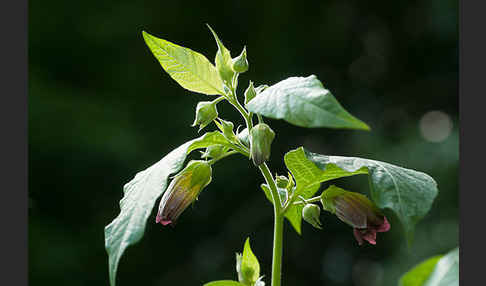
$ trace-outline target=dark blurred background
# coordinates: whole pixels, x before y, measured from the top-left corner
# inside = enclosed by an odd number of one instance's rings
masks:
[[[458,2],[453,0],[340,1],[56,1],[29,1],[29,279],[31,285],[108,285],[107,255],[104,249],[104,227],[118,214],[123,185],[139,171],[151,165],[180,144],[198,136],[196,128],[191,128],[196,103],[209,97],[182,89],[164,72],[142,40],[141,30],[202,53],[213,62],[216,46],[205,22],[213,27],[235,57],[246,44],[251,69],[240,77],[240,93],[252,79],[257,84],[273,84],[290,76],[316,75],[348,111],[369,124],[373,132],[297,128],[282,121],[268,120],[277,134],[273,147],[270,167],[276,172],[285,172],[282,156],[289,150],[301,146],[318,153],[371,158],[426,172],[437,180],[440,192],[429,215],[417,226],[414,245],[408,250],[398,220],[391,215],[392,231],[378,236],[378,245],[358,246],[349,227],[327,213],[322,215],[323,231],[316,231],[308,224],[303,224],[303,236],[298,236],[286,222],[283,263],[283,285],[394,285],[401,274],[426,257],[447,251],[458,244]],[[145,236],[140,243],[128,248],[120,263],[117,285],[200,285],[211,280],[236,279],[234,252],[240,251],[247,236],[251,236],[252,248],[259,259],[268,285],[271,272],[272,209],[259,187],[263,180],[249,161],[234,155],[215,165],[213,180],[194,206],[184,212],[175,228],[164,228],[154,223],[155,212],[149,219]],[[331,182],[355,191],[369,192],[366,175]],[[220,117],[243,123],[231,108],[220,104]]]

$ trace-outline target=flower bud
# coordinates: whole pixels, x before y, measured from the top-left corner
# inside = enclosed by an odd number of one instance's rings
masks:
[[[245,105],[254,98],[257,94],[256,90],[255,89],[252,81],[251,80],[247,89],[246,89],[244,93],[245,101]]]
[[[161,199],[156,219],[156,223],[160,223],[163,225],[174,224],[181,213],[192,203],[196,200],[200,192],[211,182],[212,176],[212,169],[208,162],[199,160],[189,162],[185,168],[174,177]]]
[[[198,103],[196,109],[196,115],[195,120],[192,126],[200,125],[199,131],[201,130],[215,119],[218,117],[218,112],[216,106],[216,102],[212,102],[204,101]]]
[[[302,211],[302,215],[303,219],[314,227],[320,229],[322,229],[320,220],[319,219],[321,210],[319,206],[315,204],[306,204],[303,209]]]
[[[259,166],[269,159],[271,150],[271,145],[275,137],[275,133],[268,125],[263,123],[259,123],[251,129],[250,134],[250,149],[251,157],[255,166]]]
[[[276,184],[278,188],[287,188],[287,187],[289,183],[289,181],[287,177],[283,176],[279,175],[281,176],[276,176]]]
[[[376,244],[376,232],[389,232],[390,225],[386,217],[381,212],[374,203],[370,201],[367,197],[359,193],[346,191],[332,185],[327,191],[323,192],[321,199],[324,209],[325,209],[335,214],[340,220],[353,227],[353,233],[359,245],[362,245],[363,241],[365,240],[372,244]]]
[[[247,60],[246,49],[246,45],[240,55],[232,59],[232,67],[233,71],[240,73],[243,73],[247,71],[249,67],[249,65]]]
[[[249,135],[248,128],[246,128],[237,134],[237,136],[238,140],[245,146],[249,147],[250,145],[249,139]]]

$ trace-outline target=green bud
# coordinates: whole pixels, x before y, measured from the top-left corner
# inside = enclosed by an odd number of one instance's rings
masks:
[[[215,119],[218,117],[218,112],[216,106],[216,102],[203,101],[198,103],[196,109],[196,115],[194,123],[192,125],[193,127],[199,125],[200,125],[199,131],[209,124]]]
[[[302,211],[302,215],[303,219],[314,227],[320,229],[322,229],[320,220],[319,219],[321,210],[319,206],[315,204],[306,204],[303,209]]]
[[[237,134],[237,136],[238,140],[245,146],[249,147],[250,145],[249,139],[249,135],[248,128],[246,128]]]
[[[259,123],[251,129],[250,134],[250,149],[251,157],[255,166],[259,166],[269,159],[271,151],[271,145],[275,137],[275,133],[268,125],[263,123]]]
[[[287,177],[283,176],[276,176],[276,183],[278,188],[287,188],[287,187],[289,183],[289,179],[288,181]]]
[[[239,73],[243,73],[247,71],[249,67],[248,61],[247,60],[246,49],[246,45],[240,55],[232,59],[232,70]]]
[[[232,122],[221,119],[219,119],[219,123],[217,123],[217,125],[220,130],[227,139],[233,142],[237,142],[237,138],[233,131],[234,127],[234,125]]]
[[[228,150],[228,147],[221,145],[213,145],[206,148],[205,152],[200,152],[202,153],[201,158],[205,159],[210,158],[218,158],[225,154]]]
[[[156,219],[156,223],[160,223],[163,225],[174,224],[177,219],[184,210],[192,203],[196,200],[199,194],[212,180],[212,170],[210,165],[208,162],[199,160],[194,160],[189,162],[185,168],[174,177],[161,199]]]
[[[245,105],[254,98],[257,94],[256,90],[255,89],[252,81],[251,80],[247,89],[246,89],[244,93],[245,99]]]

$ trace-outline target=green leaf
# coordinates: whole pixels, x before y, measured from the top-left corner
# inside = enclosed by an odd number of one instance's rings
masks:
[[[354,157],[329,156],[308,152],[301,147],[286,154],[285,161],[287,166],[294,176],[298,186],[300,181],[308,185],[315,181],[315,183],[322,182],[334,178],[367,173],[369,177],[371,198],[379,209],[390,209],[397,215],[403,225],[408,242],[411,243],[415,224],[429,211],[438,191],[436,182],[427,174],[413,170],[400,167],[391,164],[378,161]],[[316,168],[322,173],[316,173]],[[309,165],[311,162],[314,166]]]
[[[215,61],[216,67],[223,82],[225,82],[228,87],[232,87],[232,80],[234,75],[234,71],[232,69],[232,59],[229,50],[224,46],[222,42],[219,38],[214,30],[208,25],[207,25],[214,37],[218,47],[218,50],[215,57]]]
[[[283,119],[292,124],[302,127],[317,127],[340,128],[369,130],[370,129],[365,123],[354,117],[345,110],[328,90],[324,88],[321,82],[313,75],[306,77],[291,77],[267,88],[250,101],[246,106],[250,112],[256,113],[274,119]]]
[[[399,282],[399,286],[454,286],[459,285],[459,248],[456,248],[444,256],[440,255],[432,257],[419,264],[410,270],[401,277]]]
[[[327,167],[326,171],[324,172],[314,163],[309,160],[306,156],[304,149],[301,146],[300,148],[287,152],[284,157],[285,164],[295,179],[296,183],[296,196],[300,195],[305,197],[306,193],[306,189],[314,185],[319,185],[320,183],[334,179],[360,174],[367,174],[366,169],[360,169],[350,172],[343,170],[336,166],[331,165]]]
[[[156,200],[167,188],[169,176],[179,171],[182,167],[186,158],[187,154],[196,149],[203,148],[217,144],[221,141],[221,137],[226,140],[223,135],[217,132],[211,132],[191,141],[187,142],[174,150],[167,155],[158,162],[143,171],[137,173],[133,179],[124,186],[124,195],[120,202],[120,213],[110,224],[105,227],[105,247],[109,256],[109,266],[110,284],[114,286],[119,260],[127,247],[139,241],[143,236],[147,219],[152,211]]]
[[[302,210],[304,206],[302,203],[298,205],[291,205],[287,210],[284,215],[289,221],[292,226],[299,235],[301,235]],[[313,184],[305,189],[301,192],[301,196],[308,200],[310,198],[319,190],[320,184]],[[273,204],[271,193],[269,188],[266,184],[262,184],[261,187],[265,194],[268,200]]]
[[[218,280],[220,281],[215,281],[204,284],[203,286],[244,286],[246,285],[239,282],[231,280]]]
[[[159,61],[164,70],[177,82],[184,88],[199,93],[210,95],[224,94],[223,89],[223,84],[216,69],[205,56],[189,49],[155,37],[143,31],[143,36],[146,43],[154,55]]]

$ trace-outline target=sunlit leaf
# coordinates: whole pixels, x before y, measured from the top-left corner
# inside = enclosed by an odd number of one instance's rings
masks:
[[[205,56],[189,49],[172,43],[168,41],[155,37],[143,31],[143,36],[146,43],[165,71],[177,82],[184,88],[196,92],[211,95],[223,94],[223,84],[216,69]]]

